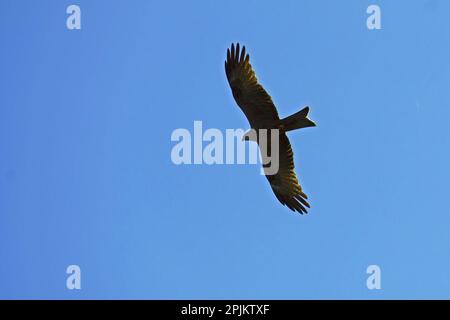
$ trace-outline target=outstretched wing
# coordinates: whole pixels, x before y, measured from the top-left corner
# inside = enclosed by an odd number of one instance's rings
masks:
[[[253,129],[267,129],[274,128],[279,122],[279,117],[275,106],[270,96],[258,82],[254,71],[249,61],[249,56],[245,51],[245,47],[240,50],[239,43],[235,47],[233,43],[227,53],[227,59],[225,63],[225,68],[228,81],[232,90],[233,96],[237,103],[244,113]],[[275,174],[266,176],[277,198],[282,204],[287,206],[292,210],[301,213],[308,213],[305,207],[309,207],[306,196],[303,192],[298,182],[294,169],[293,153],[289,140],[284,132],[280,132],[279,137],[279,171]],[[268,150],[271,149],[270,143],[271,139],[267,138]]]
[[[279,139],[279,169],[277,173],[273,175],[266,175],[269,182],[275,195],[280,202],[285,205],[293,211],[296,211],[302,214],[307,212],[306,206],[308,209],[310,206],[307,201],[307,195],[303,192],[296,175],[294,169],[293,153],[291,145],[288,138],[285,133],[280,132]]]
[[[258,82],[254,71],[249,61],[249,55],[245,52],[245,45],[240,52],[239,42],[236,47],[232,43],[231,48],[227,50],[227,59],[225,63],[225,69],[228,81],[230,85],[235,100],[246,116],[252,128],[269,128],[279,117],[276,108],[270,96]]]

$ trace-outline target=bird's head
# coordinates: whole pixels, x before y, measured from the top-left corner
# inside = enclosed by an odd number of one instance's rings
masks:
[[[242,137],[242,141],[253,141],[257,142],[257,135],[256,131],[257,130],[251,129],[245,133],[244,134]]]

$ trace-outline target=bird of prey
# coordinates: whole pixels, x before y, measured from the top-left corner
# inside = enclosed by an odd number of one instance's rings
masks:
[[[261,129],[269,130],[274,129],[279,129],[279,169],[277,173],[266,176],[277,199],[294,212],[305,213],[310,206],[307,200],[307,196],[302,190],[294,170],[293,152],[288,138],[285,132],[303,128],[315,126],[315,123],[308,118],[309,107],[305,107],[300,111],[284,119],[280,119],[276,108],[270,96],[258,82],[254,71],[250,63],[250,59],[248,54],[246,54],[245,46],[240,50],[239,42],[235,47],[234,42],[227,51],[227,58],[225,62],[225,68],[226,74],[234,99],[245,115],[249,122],[251,128],[257,132]],[[266,149],[270,150],[270,135],[266,140],[269,145]],[[256,140],[261,150],[260,140],[257,135]]]

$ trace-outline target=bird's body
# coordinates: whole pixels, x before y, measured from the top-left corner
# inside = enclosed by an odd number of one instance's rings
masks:
[[[269,138],[271,129],[275,129],[279,130],[279,170],[274,174],[265,174],[276,197],[282,204],[287,206],[292,210],[301,213],[308,213],[305,207],[309,207],[306,194],[302,190],[298,182],[294,169],[293,152],[288,138],[285,132],[301,128],[315,126],[314,122],[307,118],[309,108],[307,107],[293,115],[284,119],[280,119],[276,108],[270,96],[259,83],[249,61],[249,56],[245,51],[245,46],[240,52],[239,43],[235,47],[233,43],[231,47],[227,52],[227,59],[225,63],[225,69],[228,81],[230,85],[234,99],[244,113],[248,120],[251,128],[257,131],[264,129],[269,130]],[[267,148],[270,154],[271,146],[271,139],[267,138]],[[261,149],[261,147],[258,136],[257,141]]]

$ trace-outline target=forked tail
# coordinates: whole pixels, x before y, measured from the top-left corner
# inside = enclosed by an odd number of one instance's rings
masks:
[[[292,115],[280,120],[281,124],[284,128],[284,131],[290,131],[303,128],[316,126],[316,124],[311,120],[307,117],[309,112],[309,107],[305,107],[305,108],[298,112]]]

